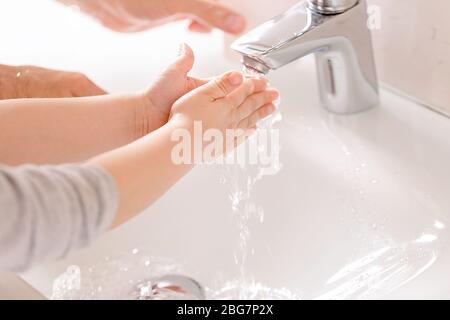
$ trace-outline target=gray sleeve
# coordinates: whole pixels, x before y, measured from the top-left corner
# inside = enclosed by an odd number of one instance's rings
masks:
[[[61,166],[32,166],[10,167],[0,166],[0,270],[15,271],[23,271],[37,263],[52,259],[62,258],[73,250],[88,245],[97,236],[109,228],[116,213],[118,200],[116,187],[113,178],[103,170],[95,166],[85,165],[63,165]]]

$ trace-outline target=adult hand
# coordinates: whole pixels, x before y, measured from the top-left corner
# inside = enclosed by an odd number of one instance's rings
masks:
[[[78,73],[52,70],[31,66],[24,66],[16,67],[0,65],[0,100],[10,99],[31,98],[52,98],[75,97],[94,96],[106,94],[106,92],[82,74]]]
[[[192,31],[207,32],[214,28],[218,28],[230,33],[237,34],[243,31],[245,27],[245,20],[242,16],[215,0],[108,0],[58,0],[68,5],[76,5],[84,12],[96,18],[105,26],[113,30],[120,32],[133,32],[142,31],[171,21],[183,19],[191,19],[192,21],[189,27]]]

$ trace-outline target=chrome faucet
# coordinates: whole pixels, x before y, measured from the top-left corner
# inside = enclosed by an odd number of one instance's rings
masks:
[[[244,66],[265,74],[272,70],[275,70],[309,54],[315,55],[319,84],[319,92],[322,105],[331,112],[339,114],[351,114],[364,111],[374,107],[379,103],[378,84],[374,60],[371,34],[367,24],[367,9],[366,0],[307,0],[298,3],[285,12],[246,34],[232,44],[232,48],[242,54]]]

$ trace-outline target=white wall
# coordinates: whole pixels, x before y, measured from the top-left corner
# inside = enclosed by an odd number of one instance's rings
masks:
[[[373,31],[374,43],[380,80],[406,94],[414,97],[428,106],[450,116],[450,0],[368,0],[369,4],[380,5],[382,17],[380,30]]]

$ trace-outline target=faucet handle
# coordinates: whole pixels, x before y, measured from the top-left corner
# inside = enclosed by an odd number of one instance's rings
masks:
[[[309,8],[319,13],[332,15],[333,14],[338,14],[346,11],[358,4],[359,0],[307,0]]]

